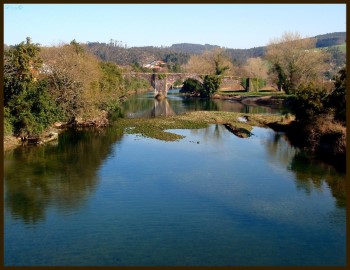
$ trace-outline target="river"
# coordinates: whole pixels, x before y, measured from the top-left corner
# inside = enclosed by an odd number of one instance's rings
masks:
[[[167,142],[124,133],[112,125],[104,130],[84,131],[70,131],[60,134],[58,141],[44,146],[32,147],[21,147],[6,153],[4,157],[4,266],[26,266],[49,265],[53,266],[168,265],[278,265],[282,266],[323,265],[346,265],[346,233],[345,174],[291,146],[283,133],[277,133],[269,129],[258,127],[252,129],[253,136],[244,139],[235,136],[220,125],[210,125],[206,128],[194,130],[173,130],[186,138],[173,142]],[[126,117],[153,117],[166,114],[180,113],[190,110],[218,110],[269,113],[281,113],[281,108],[250,106],[221,100],[211,101],[186,99],[173,91],[162,104],[155,102],[151,94],[136,95],[127,102],[122,113]]]

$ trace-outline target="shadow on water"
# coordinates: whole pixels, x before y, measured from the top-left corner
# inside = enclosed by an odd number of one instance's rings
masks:
[[[285,166],[289,170],[295,174],[295,184],[298,190],[304,190],[306,194],[310,195],[314,191],[321,192],[325,183],[328,186],[333,196],[336,200],[336,207],[345,208],[346,204],[345,174],[341,171],[338,170],[333,166],[318,159],[291,145],[284,134],[274,132],[265,142],[265,146],[269,156],[273,157]]]
[[[313,190],[322,191],[322,187],[325,182],[330,189],[333,196],[336,200],[337,206],[341,208],[345,208],[346,204],[345,174],[342,178],[332,166],[314,159],[301,151],[294,156],[290,165],[290,170],[293,171],[296,177],[296,185],[298,189],[303,189],[309,195]]]
[[[11,152],[6,154],[6,160],[4,164],[5,200],[5,209],[10,211],[14,219],[21,219],[28,224],[34,224],[45,219],[45,213],[47,208],[51,205],[57,208],[58,211],[68,212],[73,211],[79,207],[94,190],[98,182],[98,177],[96,174],[99,167],[110,154],[114,143],[121,140],[123,133],[110,129],[105,130],[85,131],[68,131],[61,134],[57,144],[35,147],[23,147],[15,149]]]

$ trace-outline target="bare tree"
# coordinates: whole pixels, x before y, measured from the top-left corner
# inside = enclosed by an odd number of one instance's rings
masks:
[[[259,57],[255,58],[249,58],[243,68],[245,76],[249,77],[253,79],[252,83],[252,87],[256,88],[255,89],[255,90],[259,90],[262,86],[261,80],[265,80],[267,78],[268,74],[268,67],[266,62],[264,61]]]
[[[189,61],[183,68],[188,72],[196,73],[201,74],[206,74],[225,75],[233,72],[234,68],[232,63],[226,53],[225,49],[218,48],[205,52],[199,55],[192,55]]]
[[[42,57],[44,61],[44,68],[42,71],[49,79],[51,87],[51,91],[57,102],[61,104],[68,117],[73,117],[82,116],[81,113],[87,114],[94,108],[99,99],[98,86],[98,81],[101,77],[101,73],[98,61],[95,57],[81,50],[77,50],[77,44],[73,44],[69,45],[62,45],[57,47],[43,48],[42,51]]]
[[[243,68],[247,76],[252,77],[260,78],[262,79],[266,79],[268,74],[268,67],[266,62],[264,61],[259,57],[255,58],[249,58]]]
[[[271,73],[275,75],[276,82],[280,90],[284,89],[287,93],[294,92],[302,83],[315,82],[313,83],[322,82],[323,73],[328,70],[327,63],[326,63],[329,56],[326,52],[315,48],[316,40],[313,38],[302,38],[299,33],[286,32],[281,37],[270,42],[267,47],[266,58],[271,64]]]

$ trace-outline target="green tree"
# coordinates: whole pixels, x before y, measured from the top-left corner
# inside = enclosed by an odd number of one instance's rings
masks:
[[[185,80],[181,89],[180,92],[183,93],[199,94],[202,92],[203,86],[201,82],[197,80],[192,78],[189,78]]]
[[[41,80],[36,82],[28,84],[25,90],[11,99],[9,102],[8,107],[12,116],[12,122],[15,132],[21,136],[32,135],[38,135],[46,128],[60,117],[60,109],[52,98],[48,90],[48,84],[46,80]]]
[[[338,72],[338,76],[336,76],[335,87],[333,91],[329,96],[327,102],[327,106],[328,106],[334,110],[335,114],[335,119],[340,121],[344,124],[345,124],[346,118],[346,68],[344,67]]]
[[[119,67],[115,64],[110,62],[101,62],[100,65],[102,72],[102,77],[99,82],[100,94],[101,99],[99,102],[98,107],[103,110],[112,111],[118,108],[120,104],[119,103],[119,98],[126,94],[125,88],[123,86],[123,79],[121,75],[121,71]]]
[[[311,82],[312,83],[304,84],[300,85],[297,90],[297,94],[290,98],[289,99],[289,103],[291,109],[295,115],[297,120],[305,122],[312,120],[317,116],[327,113],[327,108],[326,104],[327,96],[328,95],[327,91],[322,88]]]
[[[42,66],[42,60],[39,54],[40,50],[39,44],[33,44],[28,36],[26,42],[22,42],[6,51],[4,55],[4,105],[6,106],[11,99],[12,99],[14,95],[17,95],[24,91],[29,83],[31,83],[36,80],[36,76],[40,67]]]
[[[219,88],[221,83],[221,79],[219,76],[211,75],[206,75],[204,78],[203,83],[203,87],[201,92],[201,96],[209,97],[213,95]]]
[[[26,43],[24,42],[9,49],[4,56],[4,93],[5,99],[4,101],[6,121],[7,125],[12,124],[12,130],[20,136],[35,135],[40,133],[54,121],[56,120],[59,115],[60,111],[49,92],[48,91],[48,85],[45,79],[40,78],[40,69],[42,66],[42,60],[39,54],[40,50],[39,44],[35,44],[31,43],[31,39],[27,38]]]

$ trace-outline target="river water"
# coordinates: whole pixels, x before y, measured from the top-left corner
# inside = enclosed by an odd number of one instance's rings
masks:
[[[221,125],[211,125],[207,128],[195,130],[172,130],[186,138],[172,143],[123,133],[113,125],[105,130],[65,132],[59,136],[58,142],[38,147],[20,147],[4,155],[4,253],[5,265],[104,266],[117,265],[219,265],[345,265],[346,237],[345,174],[307,155],[290,144],[283,134],[264,128],[256,127],[252,130],[253,136],[244,139],[236,137]],[[150,94],[136,96],[126,103],[122,114],[126,117],[150,117],[199,109],[271,113],[281,113],[279,108],[251,107],[226,101],[211,102],[185,99],[173,92],[163,104],[156,103]]]

